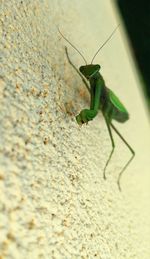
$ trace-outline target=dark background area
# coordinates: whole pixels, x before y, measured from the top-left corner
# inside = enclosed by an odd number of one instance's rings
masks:
[[[150,0],[142,0],[144,1],[136,0],[117,0],[118,6],[128,33],[132,47],[139,69],[141,72],[142,80],[143,78],[144,85],[142,84],[143,89],[150,109]]]

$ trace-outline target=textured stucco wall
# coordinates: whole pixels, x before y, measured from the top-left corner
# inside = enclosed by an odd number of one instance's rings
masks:
[[[87,0],[80,1],[74,0],[27,0],[23,1],[13,0],[0,0],[0,259],[9,258],[19,259],[26,258],[63,258],[136,259],[150,259],[150,253],[150,167],[149,160],[150,150],[149,127],[143,100],[135,70],[125,46],[125,39],[121,27],[96,60],[102,67],[102,73],[109,87],[113,89],[127,107],[131,115],[131,119],[124,125],[115,124],[136,151],[136,158],[123,176],[122,183],[122,194],[118,189],[116,184],[118,172],[130,154],[116,136],[117,147],[107,172],[108,180],[104,181],[102,176],[105,163],[110,151],[110,142],[105,123],[101,114],[94,120],[81,128],[77,125],[74,116],[82,109],[89,106],[89,96],[80,79],[68,63],[64,51],[64,43],[57,31],[56,26],[60,27],[63,32],[84,54],[89,61],[98,47],[107,37],[118,23],[114,17],[115,12],[110,4],[112,1],[97,0],[93,1]],[[77,66],[81,65],[82,61],[75,51],[69,47],[69,52],[72,59]]]

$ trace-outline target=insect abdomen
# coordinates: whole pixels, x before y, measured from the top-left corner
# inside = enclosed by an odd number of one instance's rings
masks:
[[[128,120],[129,118],[129,114],[127,112],[123,112],[116,108],[113,104],[109,102],[105,102],[105,106],[104,104],[102,111],[107,118],[109,118],[110,122],[111,120],[115,120],[121,123],[122,123]]]
[[[107,87],[107,99],[106,103],[105,112],[107,113],[107,117],[108,115],[111,121],[113,119],[115,120],[122,123],[128,120],[129,119],[129,115],[128,112],[117,96],[109,89]]]
[[[129,114],[126,112],[122,112],[115,107],[113,105],[111,115],[111,119],[113,119],[121,123],[122,123],[128,120],[129,118]]]

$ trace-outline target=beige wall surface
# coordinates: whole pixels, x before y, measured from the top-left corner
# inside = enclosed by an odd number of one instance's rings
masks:
[[[87,0],[80,1],[74,0],[24,0],[0,0],[0,259],[49,258],[63,259],[82,258],[117,259],[150,259],[150,149],[149,124],[145,105],[138,78],[127,43],[124,31],[111,1],[97,0],[93,1]],[[111,40],[96,57],[95,62],[101,64],[101,72],[108,86],[117,94],[129,111],[130,115],[130,120],[124,124],[114,123],[120,132],[128,141],[136,152],[135,158],[124,174],[121,181],[122,193],[118,191],[117,178],[120,170],[131,154],[118,137],[114,134],[116,149],[107,171],[107,180],[103,180],[103,169],[111,149],[111,145],[104,119],[101,113],[92,121],[81,127],[76,124],[75,117],[81,109],[89,107],[89,95],[78,75],[69,64],[63,47],[67,44],[70,57],[77,67],[84,63],[76,51],[63,40],[57,29],[58,26],[66,37],[81,51],[89,62],[98,48],[111,33],[119,22],[121,25]]]

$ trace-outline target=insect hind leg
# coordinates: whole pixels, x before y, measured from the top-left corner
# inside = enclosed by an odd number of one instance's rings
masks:
[[[127,162],[120,172],[118,177],[118,181],[117,182],[119,190],[121,191],[120,179],[121,179],[123,173],[126,169],[133,159],[135,155],[135,152],[132,148],[128,143],[118,131],[115,126],[111,123],[110,124],[111,126],[116,133],[121,139],[128,148],[130,151],[132,155],[131,157]]]
[[[111,142],[112,146],[112,149],[108,158],[105,165],[103,172],[103,177],[106,181],[106,170],[109,163],[114,152],[115,146],[115,145],[112,133],[110,126],[110,124],[107,118],[104,116],[106,123],[107,127]]]

